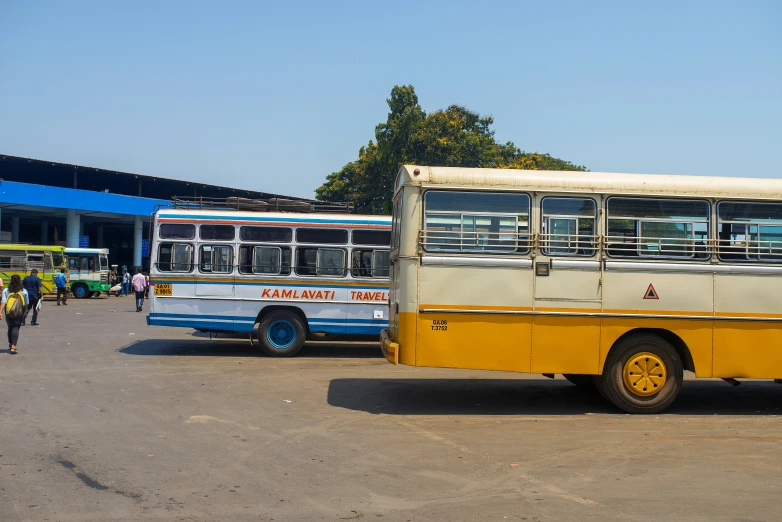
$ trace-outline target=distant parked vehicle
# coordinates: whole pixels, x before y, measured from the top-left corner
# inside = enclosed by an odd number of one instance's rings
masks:
[[[88,298],[98,295],[103,292],[109,292],[111,287],[108,280],[109,274],[108,258],[109,250],[93,248],[66,248],[65,253],[67,257],[70,276],[70,289],[75,298]]]

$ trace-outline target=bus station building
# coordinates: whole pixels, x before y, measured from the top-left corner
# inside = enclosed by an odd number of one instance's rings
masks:
[[[172,199],[179,197],[225,198],[234,197],[262,200],[277,198],[306,201],[310,200],[268,193],[158,177],[0,154],[0,243],[24,243],[110,249],[109,261],[112,265],[149,268],[149,234],[151,215],[158,207],[170,205]]]

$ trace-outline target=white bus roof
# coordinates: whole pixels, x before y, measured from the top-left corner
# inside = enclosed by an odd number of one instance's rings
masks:
[[[486,188],[513,189],[517,190],[611,194],[669,195],[700,197],[726,197],[738,199],[782,199],[782,178],[756,178],[700,176],[636,174],[571,171],[554,171],[478,168],[436,167],[405,165],[399,169],[394,190],[408,184],[431,186],[445,185],[449,188],[481,189]]]
[[[108,254],[110,249],[104,248],[66,248],[65,251],[66,255],[69,254]]]
[[[156,214],[158,221],[171,222],[228,224],[280,226],[321,226],[328,225],[332,227],[340,225],[350,228],[366,227],[371,228],[379,227],[383,228],[391,226],[391,216],[360,215],[333,213],[289,213],[248,211],[218,210],[161,209]]]

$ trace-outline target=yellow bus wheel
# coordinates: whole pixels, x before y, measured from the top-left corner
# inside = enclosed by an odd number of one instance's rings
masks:
[[[670,343],[656,335],[647,333],[638,333],[622,339],[611,349],[605,363],[603,373],[597,380],[599,390],[604,397],[621,409],[630,413],[657,413],[668,407],[676,398],[681,390],[683,379],[683,366],[680,356]]]

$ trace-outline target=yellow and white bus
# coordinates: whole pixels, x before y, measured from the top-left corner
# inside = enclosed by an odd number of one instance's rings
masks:
[[[684,369],[700,377],[720,377],[734,384],[737,378],[782,379],[782,179],[765,179],[402,166],[395,182],[391,255],[389,328],[380,335],[383,352],[390,363],[417,366],[479,369],[563,375],[576,384],[596,387],[605,398],[627,412],[654,413],[669,407],[681,390]]]

